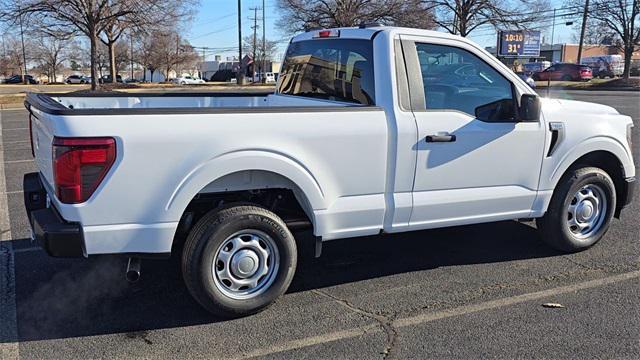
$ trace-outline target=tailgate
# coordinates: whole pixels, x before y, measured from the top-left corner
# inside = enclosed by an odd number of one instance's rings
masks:
[[[34,109],[35,110],[30,110],[30,125],[32,148],[34,152],[36,166],[38,170],[43,176],[49,190],[54,189],[53,180],[52,153],[52,147],[53,135],[51,123],[51,115],[40,112]]]

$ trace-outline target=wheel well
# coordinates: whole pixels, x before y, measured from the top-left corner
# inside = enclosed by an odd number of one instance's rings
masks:
[[[265,171],[243,171],[224,176],[210,183],[194,196],[185,209],[180,219],[173,243],[173,249],[182,244],[192,227],[210,210],[233,204],[249,204],[261,206],[275,213],[285,222],[291,231],[313,230],[312,218],[313,214],[310,205],[301,191],[293,182],[279,174]]]
[[[626,196],[625,187],[625,178],[623,165],[615,155],[606,151],[595,151],[582,156],[571,165],[570,169],[580,166],[590,166],[597,167],[605,171],[610,176],[614,183],[616,192],[616,197],[618,200],[618,208],[622,202],[624,196]],[[619,214],[616,208],[616,216]]]

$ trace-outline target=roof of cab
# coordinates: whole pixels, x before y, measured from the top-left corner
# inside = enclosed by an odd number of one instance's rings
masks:
[[[319,32],[325,30],[339,30],[340,32],[339,38],[348,39],[371,39],[376,34],[380,32],[385,32],[391,35],[400,34],[423,36],[460,40],[467,42],[470,42],[465,38],[447,33],[430,30],[421,29],[386,26],[372,26],[363,28],[357,27],[347,27],[311,30],[297,35],[292,38],[291,42],[295,42],[309,40],[316,38]]]

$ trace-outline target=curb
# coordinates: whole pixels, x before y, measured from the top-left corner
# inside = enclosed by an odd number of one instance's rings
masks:
[[[22,103],[10,103],[8,104],[0,104],[0,110],[20,110],[24,108],[24,104]]]
[[[543,90],[550,89],[551,91],[558,90],[584,91],[640,91],[640,88],[636,87],[588,87],[584,88],[564,87],[553,87],[546,88],[548,87],[536,87],[536,90]]]

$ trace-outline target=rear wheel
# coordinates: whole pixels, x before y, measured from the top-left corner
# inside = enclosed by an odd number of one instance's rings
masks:
[[[267,307],[286,291],[294,275],[297,263],[297,250],[294,238],[284,223],[277,215],[260,207],[241,205],[211,211],[200,220],[187,237],[183,251],[182,266],[184,280],[192,296],[206,309],[216,315],[229,318],[253,314]]]
[[[543,240],[556,249],[566,252],[575,252],[587,249],[599,241],[604,235],[608,229],[616,207],[616,196],[614,184],[609,175],[601,169],[593,167],[583,167],[572,170],[562,179],[553,195],[545,216],[536,221]]]
[[[562,77],[562,80],[565,81],[572,81],[572,77],[570,75],[566,75]]]

